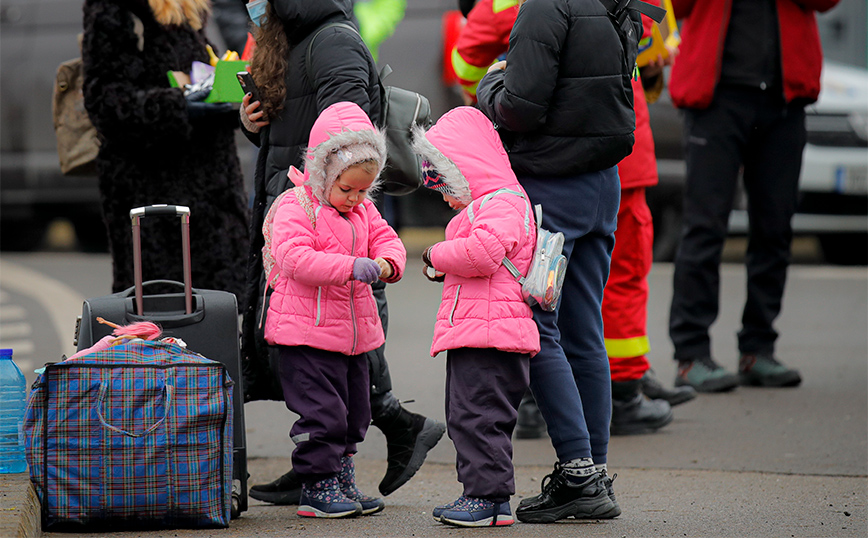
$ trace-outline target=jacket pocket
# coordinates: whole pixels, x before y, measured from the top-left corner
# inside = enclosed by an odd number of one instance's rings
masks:
[[[461,286],[459,284],[456,288],[449,314],[449,324],[454,327],[454,315],[457,308]]]
[[[323,290],[322,286],[317,287],[315,307],[315,313],[314,325],[319,327],[322,319],[322,298]]]

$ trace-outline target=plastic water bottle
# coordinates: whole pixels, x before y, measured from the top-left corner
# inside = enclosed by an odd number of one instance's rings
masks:
[[[13,349],[0,349],[0,473],[20,473],[28,470],[24,454],[23,420],[26,400],[25,387],[25,379],[21,371],[12,359]]]

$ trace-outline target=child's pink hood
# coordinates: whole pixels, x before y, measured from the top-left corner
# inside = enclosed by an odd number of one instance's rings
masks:
[[[414,132],[414,150],[426,160],[430,162],[456,194],[456,198],[464,202],[469,202],[487,193],[516,183],[515,176],[511,168],[508,156],[497,133],[489,119],[478,109],[467,106],[455,108],[444,114],[429,131],[418,129]],[[471,187],[465,176],[476,178]]]
[[[328,159],[340,158],[339,149],[355,144],[367,144],[375,148],[380,155],[379,161],[382,167],[387,158],[385,139],[376,129],[367,115],[357,104],[349,102],[338,102],[325,109],[320,115],[311,129],[303,173],[291,166],[288,175],[291,181],[296,185],[306,184],[310,186],[314,195],[323,203],[327,203],[327,194],[333,185],[326,183],[325,165]],[[379,174],[368,192],[375,192],[381,181]]]

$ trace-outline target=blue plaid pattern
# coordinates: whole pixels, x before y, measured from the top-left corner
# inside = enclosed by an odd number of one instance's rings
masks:
[[[144,523],[167,527],[225,527],[229,525],[232,487],[232,382],[223,365],[171,343],[135,340],[86,356],[49,365],[33,385],[25,414],[25,446],[32,479],[42,503],[44,529],[55,525]]]

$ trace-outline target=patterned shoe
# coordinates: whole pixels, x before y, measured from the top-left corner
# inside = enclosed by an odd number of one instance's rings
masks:
[[[432,512],[432,517],[439,522],[442,514],[445,510],[450,510],[462,501],[466,497],[462,496],[455,500],[447,504],[435,507]]]
[[[710,357],[702,357],[691,360],[679,360],[678,372],[675,381],[675,386],[692,386],[697,392],[723,392],[735,389],[738,385],[739,381],[737,377],[720,366]]]
[[[447,524],[465,527],[498,526],[508,526],[514,524],[514,519],[508,502],[497,503],[483,499],[463,496],[454,502],[450,509],[444,509],[440,516],[440,522]]]
[[[337,518],[352,517],[362,514],[361,504],[350,499],[341,491],[337,477],[333,477],[315,482],[303,485],[297,513],[299,517],[324,518]]]
[[[739,382],[743,385],[748,385],[768,387],[790,387],[800,385],[801,377],[797,370],[789,368],[782,364],[771,354],[742,354],[739,363]]]
[[[384,509],[385,505],[384,501],[380,498],[371,497],[362,493],[357,487],[355,481],[354,463],[351,456],[344,456],[341,460],[342,468],[338,476],[339,486],[342,493],[351,500],[360,504],[362,508],[362,515],[369,515],[380,511]]]

